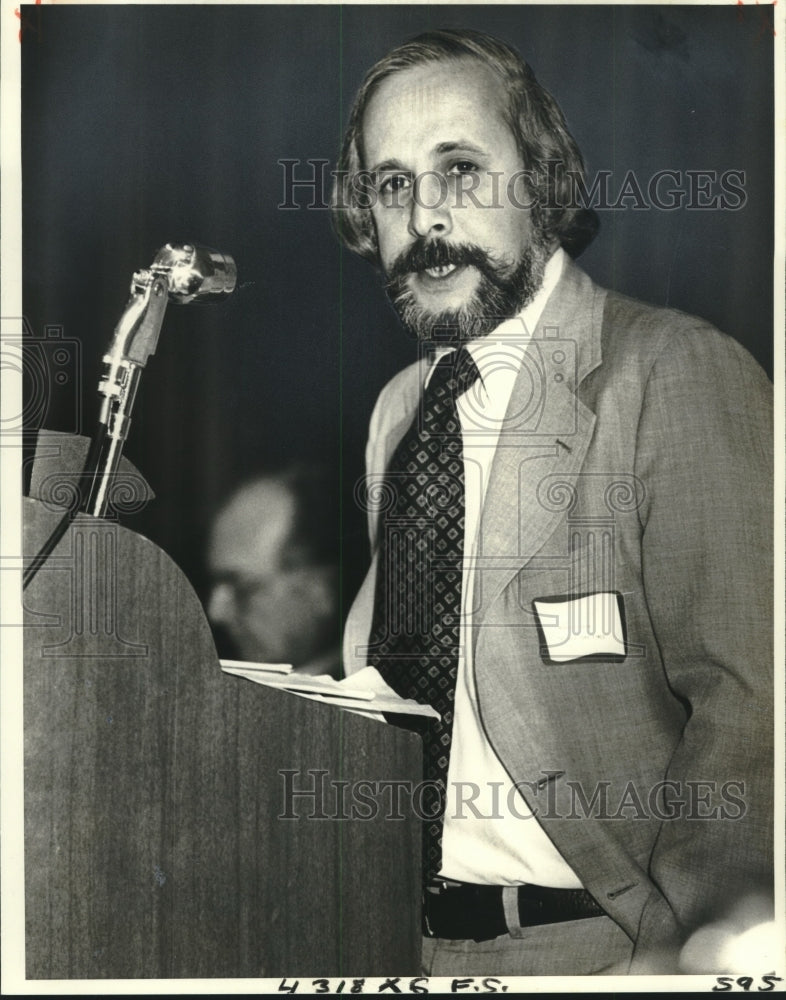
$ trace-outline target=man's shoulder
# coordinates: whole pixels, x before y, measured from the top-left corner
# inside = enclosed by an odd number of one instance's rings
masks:
[[[425,357],[411,363],[391,377],[381,390],[378,399],[417,398],[428,364]]]
[[[600,285],[575,262],[568,260],[555,294],[546,306],[540,325],[543,331],[558,327],[562,335],[576,343],[579,382],[583,381],[589,373],[594,373],[594,381],[609,378],[646,382],[654,365],[661,368],[671,360],[676,364],[703,364],[703,358],[712,358],[716,365],[740,365],[761,371],[756,361],[738,341],[721,332],[707,320],[672,307],[654,305]]]
[[[706,333],[711,336],[720,333],[709,321],[670,306],[658,306],[632,297],[615,290],[607,290],[604,311],[604,327],[618,335],[632,335],[643,341],[648,337],[669,336],[683,334],[688,335],[692,332]]]
[[[369,440],[375,441],[386,435],[394,426],[412,414],[417,406],[422,384],[425,378],[427,363],[426,358],[421,358],[397,373],[383,386],[377,398],[372,414],[369,429]]]
[[[709,362],[713,367],[730,365],[744,367],[757,377],[767,378],[759,364],[739,341],[718,329],[708,320],[672,307],[656,306],[609,289],[605,297],[601,339],[604,365],[628,370],[638,369],[646,379],[654,367],[672,367],[676,370],[687,366],[686,374]]]

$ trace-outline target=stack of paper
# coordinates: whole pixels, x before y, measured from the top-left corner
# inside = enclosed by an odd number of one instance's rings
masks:
[[[295,694],[341,707],[362,710],[364,714],[394,713],[421,716],[438,719],[439,715],[433,708],[399,696],[387,685],[375,668],[369,666],[339,682],[327,675],[314,676],[297,674],[289,664],[266,664],[222,659],[220,663],[223,671],[267,686],[279,688]]]

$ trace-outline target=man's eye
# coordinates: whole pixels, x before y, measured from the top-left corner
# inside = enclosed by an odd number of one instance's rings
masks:
[[[388,194],[399,191],[405,190],[411,186],[411,180],[409,176],[405,174],[387,174],[381,181],[379,187],[380,194]]]
[[[478,167],[473,161],[458,161],[453,164],[447,172],[450,175],[457,176],[469,174],[477,172]]]

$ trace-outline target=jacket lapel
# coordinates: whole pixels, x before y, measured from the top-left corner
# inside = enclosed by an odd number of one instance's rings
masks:
[[[545,307],[514,387],[490,472],[476,550],[473,617],[476,624],[482,622],[489,608],[509,582],[540,550],[566,512],[556,495],[547,495],[546,484],[553,490],[558,479],[570,483],[581,468],[595,424],[595,416],[575,395],[579,383],[601,363],[601,328],[605,294],[575,265],[568,260],[563,275]],[[541,393],[542,400],[533,400],[536,393]]]
[[[475,554],[474,623],[482,622],[488,609],[514,576],[537,554],[563,517],[565,511],[545,494],[546,477],[564,477],[568,481],[580,471],[594,428],[595,416],[575,395],[579,384],[601,361],[601,332],[605,294],[574,262],[567,260],[561,278],[545,306],[512,393],[489,476]],[[414,417],[428,364],[425,358],[407,370],[399,392],[393,394],[378,452],[368,464],[381,478],[395,448]],[[376,541],[376,513],[371,514],[372,547]]]

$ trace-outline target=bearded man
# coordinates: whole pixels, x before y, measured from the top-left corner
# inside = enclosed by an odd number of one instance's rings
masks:
[[[357,96],[343,148],[333,204],[334,222],[346,246],[380,266],[401,321],[420,338],[421,358],[384,387],[371,417],[365,485],[373,559],[346,626],[344,664],[348,673],[371,664],[398,695],[434,705],[441,719],[424,730],[423,971],[427,974],[553,975],[677,971],[679,950],[692,930],[718,914],[742,889],[771,885],[771,417],[769,382],[742,346],[699,319],[637,302],[598,287],[572,261],[593,231],[574,196],[583,161],[558,106],[514,50],[483,33],[445,30],[423,35],[394,49],[370,70]]]

